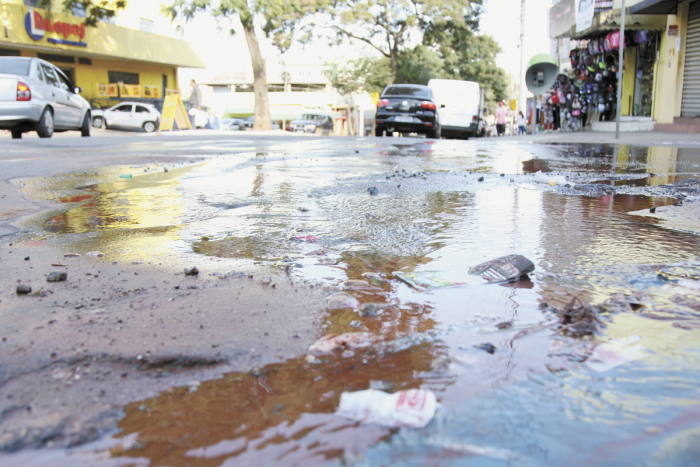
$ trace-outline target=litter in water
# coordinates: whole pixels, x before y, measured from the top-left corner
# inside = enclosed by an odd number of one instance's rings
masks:
[[[367,332],[349,332],[351,333],[335,334],[329,334],[321,338],[309,347],[309,351],[322,352],[329,352],[338,349],[354,349],[368,347],[380,339],[377,335]]]
[[[360,305],[359,301],[350,295],[340,293],[342,294],[335,294],[328,298],[327,308],[332,310],[335,309],[339,309],[350,308],[354,310],[358,309]]]
[[[593,350],[585,363],[591,369],[597,372],[604,372],[627,363],[647,357],[647,350],[638,342],[642,339],[638,336],[629,336],[623,338],[613,339],[606,343],[598,344]]]
[[[436,412],[437,404],[435,396],[431,391],[420,389],[403,390],[393,394],[388,394],[376,389],[353,392],[342,392],[339,407],[335,413],[339,416],[364,423],[375,423],[383,426],[395,428],[399,427],[418,428],[423,428],[432,420]]]

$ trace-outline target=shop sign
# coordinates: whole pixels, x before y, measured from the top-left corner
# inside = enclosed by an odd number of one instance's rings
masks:
[[[47,37],[48,43],[83,47],[87,47],[86,43],[82,41],[86,33],[85,23],[81,24],[76,24],[58,21],[54,22],[50,18],[29,7],[28,12],[25,16],[25,29],[30,38],[36,41],[42,40],[47,33],[54,33],[59,37]]]
[[[670,36],[678,36],[678,32],[679,30],[678,25],[669,25],[667,35]]]
[[[593,18],[595,10],[595,0],[577,0],[576,19],[576,32],[578,33],[590,28],[592,26]]]
[[[569,35],[572,27],[576,22],[575,12],[576,8],[576,4],[575,0],[563,0],[552,6],[549,11],[549,36],[553,38],[562,36],[563,35]]]

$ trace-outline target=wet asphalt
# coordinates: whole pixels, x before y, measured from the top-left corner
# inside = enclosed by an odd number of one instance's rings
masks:
[[[694,364],[697,308],[692,292],[672,290],[655,275],[657,268],[698,259],[696,199],[700,194],[700,147],[693,139],[653,144],[565,141],[565,135],[460,141],[407,138],[340,138],[205,132],[200,134],[131,135],[3,141],[0,188],[0,337],[0,445],[10,466],[38,460],[64,465],[146,457],[154,465],[213,465],[250,462],[373,465],[423,463],[436,456],[442,466],[472,459],[481,465],[566,463],[581,445],[557,439],[557,430],[575,434],[590,453],[585,462],[617,464],[634,450],[632,460],[696,458],[687,430],[697,426]],[[395,390],[419,387],[434,390],[443,406],[426,431],[392,430],[342,421],[332,415],[341,392],[371,387]],[[395,279],[393,271],[438,270],[462,274],[468,266],[511,253],[525,254],[537,265],[534,275],[511,284],[427,292],[416,290]],[[652,364],[632,364],[602,378],[581,368],[598,341],[639,336]],[[600,332],[582,339],[551,332],[558,320],[547,307],[563,307],[576,295],[586,303],[607,304]],[[307,358],[309,345],[325,334],[360,331],[380,336],[381,346]],[[380,310],[369,318],[351,307],[334,310],[328,300],[342,294]],[[606,429],[617,415],[631,422],[614,434]],[[66,281],[46,282],[51,272],[67,272]],[[661,381],[630,389],[628,381]],[[16,294],[19,284],[31,286],[30,294]],[[664,456],[672,443],[684,446]],[[195,265],[199,275],[184,274]]]

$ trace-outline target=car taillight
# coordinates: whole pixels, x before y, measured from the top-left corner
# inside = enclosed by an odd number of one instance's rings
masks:
[[[477,121],[477,117],[475,114],[472,118],[472,121]]]
[[[436,108],[436,104],[432,102],[427,101],[423,101],[421,104],[422,107],[426,109],[435,110]]]
[[[385,107],[389,105],[390,101],[387,99],[380,99],[377,104],[377,107]]]
[[[16,101],[31,101],[31,92],[29,86],[24,83],[18,81],[17,85],[16,94]]]

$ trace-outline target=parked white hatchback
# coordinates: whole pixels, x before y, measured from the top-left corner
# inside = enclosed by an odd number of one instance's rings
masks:
[[[91,109],[89,103],[79,95],[82,89],[74,86],[62,71],[50,63],[37,58],[12,56],[10,57],[0,57],[0,129],[9,129],[13,139],[20,139],[25,132],[36,131],[40,138],[50,138],[54,133],[69,130],[80,130],[82,136],[90,136]]]
[[[122,102],[114,106],[105,110],[93,110],[92,125],[99,128],[104,125],[106,129],[118,128],[127,129],[141,129],[147,133],[151,133],[158,129],[161,116],[160,112],[151,104],[136,102]]]

